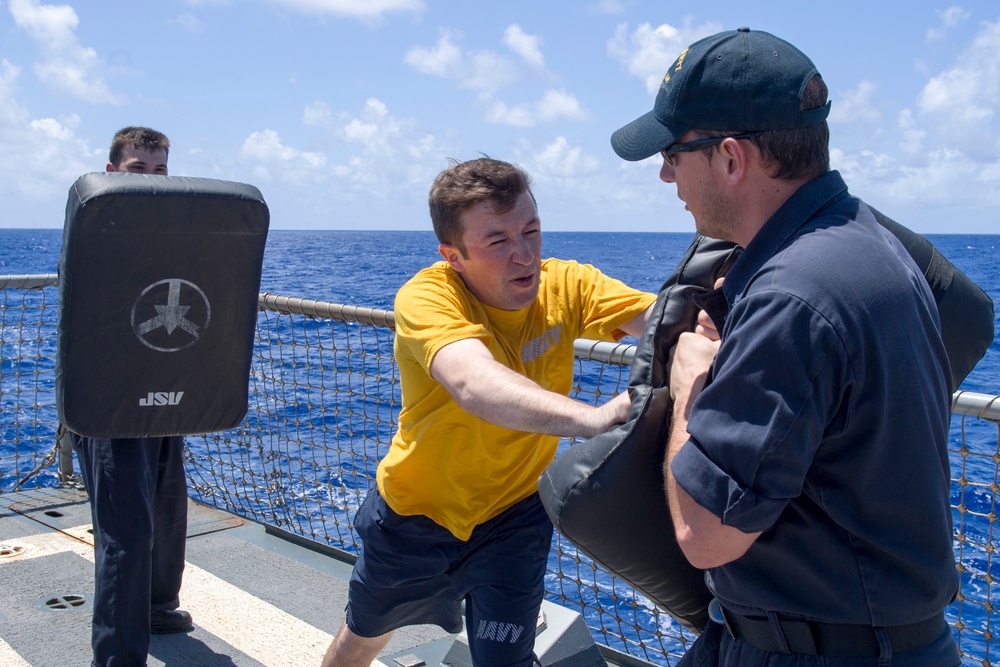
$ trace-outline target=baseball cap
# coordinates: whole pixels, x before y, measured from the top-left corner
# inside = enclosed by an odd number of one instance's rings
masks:
[[[800,128],[819,124],[825,120],[830,110],[830,103],[814,109],[800,110],[800,97],[806,85],[818,72],[810,59],[793,45],[767,32],[740,28],[701,39],[683,51],[666,73],[655,100],[653,110],[614,132],[611,138],[612,148],[623,159],[633,161],[645,159],[677,141],[680,136],[692,129],[743,132]]]

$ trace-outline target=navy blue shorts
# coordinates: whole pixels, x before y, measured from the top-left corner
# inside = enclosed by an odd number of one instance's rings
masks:
[[[544,575],[554,529],[536,493],[474,529],[469,541],[462,541],[424,515],[401,516],[388,507],[376,487],[372,487],[356,516],[354,525],[362,541],[362,549],[349,583],[347,625],[354,634],[372,638],[407,625],[434,624],[453,634],[462,631],[462,600],[466,602],[466,625],[471,653],[476,665],[532,665],[536,622],[544,593]]]

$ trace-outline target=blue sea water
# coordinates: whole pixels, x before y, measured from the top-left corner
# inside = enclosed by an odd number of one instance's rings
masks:
[[[432,231],[302,231],[274,230],[269,233],[264,260],[261,291],[333,302],[390,309],[397,289],[419,269],[439,259]],[[693,237],[688,233],[594,232],[546,232],[542,254],[586,262],[639,289],[656,291],[672,270]],[[927,236],[948,259],[984,289],[996,302],[1000,297],[1000,235],[974,235],[950,234]],[[28,230],[0,229],[0,274],[55,273],[61,241],[61,229]],[[961,388],[986,393],[1000,393],[1000,342],[995,340],[989,351]]]
[[[378,308],[391,309],[396,290],[419,269],[439,259],[434,237],[431,231],[273,231],[269,234],[264,261],[261,292]],[[689,233],[635,233],[629,232],[581,233],[558,232],[545,234],[543,255],[575,259],[591,264],[637,288],[655,292],[676,265],[693,236]],[[1000,300],[1000,235],[954,235],[928,235],[940,251],[996,300]],[[0,274],[56,273],[62,230],[6,230],[0,230]],[[1000,395],[1000,342],[995,339],[988,353],[962,386],[966,390]],[[966,427],[964,436],[968,446],[995,452],[997,429],[982,422]],[[989,526],[966,525],[965,530],[982,543],[990,544]],[[990,513],[993,495],[985,491],[980,499],[983,515]],[[955,419],[951,439],[952,447],[962,439],[961,425]],[[967,562],[969,568],[978,572],[991,571],[989,563]],[[974,506],[977,497],[973,490],[964,503]],[[993,478],[991,472],[977,477]]]

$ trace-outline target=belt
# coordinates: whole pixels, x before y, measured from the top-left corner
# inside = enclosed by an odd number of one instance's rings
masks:
[[[776,621],[790,653],[835,657],[873,657],[881,654],[876,628],[867,625],[841,624],[779,618]],[[722,608],[722,615],[727,629],[733,638],[742,638],[761,651],[783,652],[781,639],[767,617],[744,616]],[[947,625],[943,613],[920,622],[898,626],[887,626],[880,628],[888,638],[893,653],[901,653],[922,648],[940,637],[946,631]]]

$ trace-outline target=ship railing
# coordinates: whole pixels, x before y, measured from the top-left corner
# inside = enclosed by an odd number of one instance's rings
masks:
[[[244,421],[233,430],[187,437],[186,459],[191,497],[264,524],[268,529],[350,559],[359,549],[352,516],[374,479],[376,464],[388,449],[400,405],[398,374],[393,355],[393,317],[391,311],[261,293],[248,407]],[[0,276],[0,345],[0,494],[75,483],[70,450],[58,445],[60,431],[55,406],[55,371],[58,298],[56,275]],[[1000,535],[995,535],[1000,476],[1000,396],[959,390],[953,397],[953,423],[949,447],[956,558],[961,587],[957,600],[946,610],[965,662],[990,666],[1000,645],[994,638],[995,554]],[[545,581],[547,599],[582,613],[596,641],[630,660],[660,665],[672,664],[695,638],[626,582],[599,567],[558,534],[554,538]],[[574,398],[598,404],[626,389],[633,344],[577,340]]]

